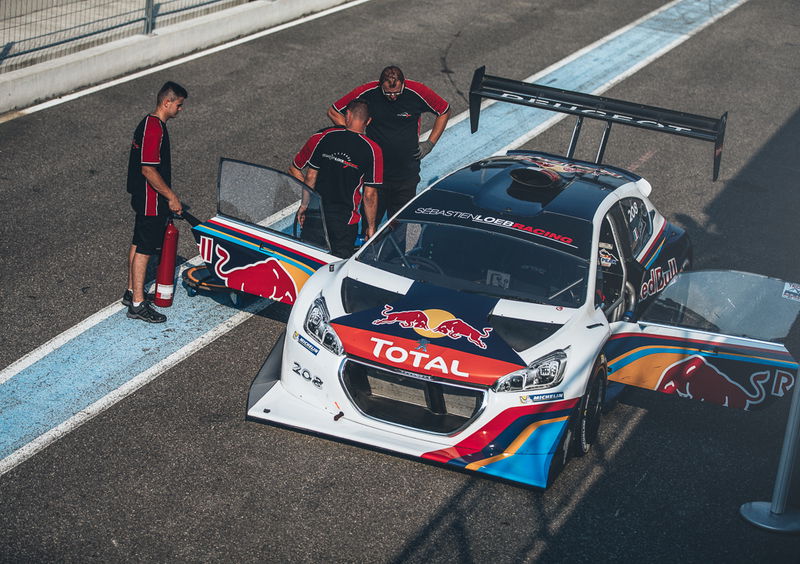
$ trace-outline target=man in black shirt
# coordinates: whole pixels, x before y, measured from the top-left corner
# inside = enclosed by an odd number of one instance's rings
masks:
[[[329,118],[338,126],[344,123],[343,111],[353,99],[367,100],[372,120],[366,130],[367,135],[379,144],[383,152],[385,161],[384,182],[378,192],[378,207],[376,219],[379,223],[385,211],[390,217],[415,196],[420,173],[420,160],[429,153],[444,131],[450,115],[449,104],[433,90],[419,82],[405,79],[402,70],[394,65],[384,68],[378,80],[361,85],[332,104],[328,111]],[[433,113],[436,117],[428,140],[420,143],[419,136],[421,113]]]
[[[157,96],[156,111],[144,117],[135,130],[130,150],[128,167],[127,190],[131,195],[131,205],[136,215],[133,238],[128,257],[129,266],[128,285],[121,302],[128,307],[127,317],[160,324],[166,320],[166,316],[156,311],[145,297],[144,286],[147,267],[151,255],[160,252],[169,212],[182,213],[182,204],[171,187],[171,164],[170,145],[166,122],[182,112],[184,101],[188,96],[187,91],[176,83],[169,81],[163,85]]]
[[[369,237],[375,232],[377,199],[376,188],[383,182],[383,158],[381,148],[363,132],[370,120],[370,109],[363,100],[353,100],[346,108],[344,126],[325,128],[312,135],[295,157],[288,172],[320,194],[332,253],[338,257],[347,258],[353,254],[360,219],[359,206],[363,195],[366,224],[365,235]],[[298,219],[302,226],[305,218],[305,207],[301,204],[298,214]]]

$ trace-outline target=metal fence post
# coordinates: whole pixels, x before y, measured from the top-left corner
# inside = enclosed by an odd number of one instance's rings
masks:
[[[147,35],[151,34],[153,31],[155,23],[154,0],[145,0],[145,19],[144,34]]]
[[[800,533],[800,510],[792,510],[786,511],[786,504],[791,482],[792,467],[796,457],[798,444],[800,440],[800,373],[795,381],[791,405],[780,459],[773,494],[772,502],[750,502],[743,504],[740,508],[740,512],[743,518],[756,526],[776,532],[791,533]]]

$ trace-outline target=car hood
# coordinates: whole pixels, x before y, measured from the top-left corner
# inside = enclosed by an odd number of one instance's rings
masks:
[[[489,322],[490,314],[502,300],[482,295],[464,293],[424,283],[414,282],[404,296],[392,302],[333,319],[331,322],[340,338],[347,354],[374,363],[428,376],[487,386],[492,385],[499,377],[524,367],[527,363],[498,333]]]

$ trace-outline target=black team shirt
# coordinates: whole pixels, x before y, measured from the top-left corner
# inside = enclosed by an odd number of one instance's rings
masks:
[[[420,173],[420,161],[413,157],[418,151],[421,114],[427,112],[440,116],[449,110],[449,104],[431,89],[420,82],[410,80],[406,80],[401,94],[392,102],[383,95],[379,82],[375,81],[359,86],[333,104],[333,109],[342,114],[350,101],[358,98],[367,101],[372,119],[365,133],[380,146],[383,152],[385,167],[385,179],[395,181],[409,180]]]
[[[337,221],[351,225],[358,223],[360,219],[359,207],[362,197],[362,187],[366,184],[373,186],[380,185],[383,181],[383,158],[381,148],[375,142],[365,135],[349,131],[343,127],[329,127],[321,130],[312,135],[294,158],[293,165],[300,170],[307,166],[318,170],[315,189],[321,196],[326,217],[335,217]]]
[[[141,171],[142,165],[155,167],[159,172],[167,185],[171,187],[171,162],[169,137],[166,125],[157,117],[153,115],[147,115],[139,124],[135,130],[130,150],[128,169],[127,190],[132,196],[131,203],[133,208],[137,214],[148,216],[168,215],[169,211],[168,201],[151,186]]]

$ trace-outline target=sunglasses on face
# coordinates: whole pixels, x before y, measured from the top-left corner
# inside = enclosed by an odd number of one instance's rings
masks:
[[[383,87],[381,88],[383,95],[387,96],[388,97],[394,97],[398,96],[402,93],[404,89],[404,85],[402,84],[401,83],[400,89],[396,91],[388,91],[384,88]]]

